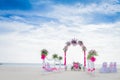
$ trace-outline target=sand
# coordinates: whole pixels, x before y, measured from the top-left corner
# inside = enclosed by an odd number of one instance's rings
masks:
[[[27,66],[28,67],[18,66],[0,66],[0,80],[120,80],[120,71],[119,69],[117,73],[99,73],[98,69],[94,74],[88,74],[87,72],[81,71],[72,71],[68,70],[70,71],[53,72],[47,73],[49,72],[44,72],[44,73],[42,72],[40,67],[32,66],[33,67]]]

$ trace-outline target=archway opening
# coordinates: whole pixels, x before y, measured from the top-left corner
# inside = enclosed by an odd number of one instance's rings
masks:
[[[66,55],[67,57],[66,56],[67,63],[65,64],[72,64],[74,62],[78,62],[82,64],[83,64],[84,56],[83,58],[84,55],[82,51],[82,50],[79,45],[73,46],[71,45],[68,50]]]

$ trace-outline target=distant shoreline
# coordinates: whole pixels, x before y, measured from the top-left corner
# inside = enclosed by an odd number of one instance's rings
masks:
[[[11,66],[15,66],[13,65],[18,66],[42,66],[42,63],[0,63],[0,67],[2,65]],[[95,64],[95,67],[98,68],[102,67],[102,64]],[[67,64],[67,68],[68,67],[72,66],[72,64]],[[120,68],[120,64],[118,62],[117,67]],[[59,66],[59,64],[56,64],[54,65]],[[61,66],[64,66],[64,64],[61,64]],[[50,64],[52,66],[55,64]],[[108,64],[108,66],[109,66],[109,65]]]

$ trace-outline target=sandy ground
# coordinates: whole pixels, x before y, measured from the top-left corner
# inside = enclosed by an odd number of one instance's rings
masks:
[[[41,68],[39,67],[21,67],[15,66],[17,67],[13,66],[0,66],[0,80],[120,80],[120,71],[119,69],[117,73],[99,73],[99,72],[97,69],[95,73],[90,74],[86,72],[82,71],[69,71],[53,72],[45,72],[41,71]]]

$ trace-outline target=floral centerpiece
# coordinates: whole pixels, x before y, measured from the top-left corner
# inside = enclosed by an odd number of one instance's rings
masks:
[[[48,51],[46,49],[42,49],[41,52],[41,59],[43,59],[44,60],[48,54]]]
[[[87,59],[92,61],[93,62],[97,59],[93,56],[98,56],[96,51],[94,50],[90,50],[88,53]]]

